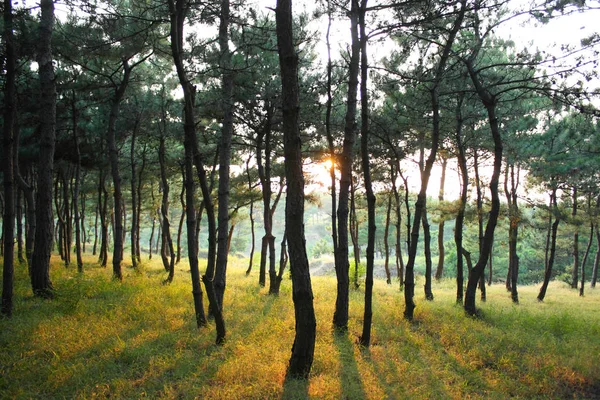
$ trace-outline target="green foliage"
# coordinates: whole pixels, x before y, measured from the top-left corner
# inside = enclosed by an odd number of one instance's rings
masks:
[[[318,241],[314,243],[310,251],[312,257],[317,258],[322,255],[333,254],[333,244],[331,243],[331,239],[323,238]]]

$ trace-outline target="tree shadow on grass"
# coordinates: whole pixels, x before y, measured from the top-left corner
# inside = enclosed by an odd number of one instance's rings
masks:
[[[309,384],[309,379],[299,379],[288,377],[285,378],[283,389],[282,400],[303,400],[309,398],[308,392]]]
[[[337,348],[340,361],[340,369],[339,374],[341,382],[340,383],[344,399],[363,399],[367,397],[362,380],[354,352],[354,345],[346,332],[334,332],[334,343]]]

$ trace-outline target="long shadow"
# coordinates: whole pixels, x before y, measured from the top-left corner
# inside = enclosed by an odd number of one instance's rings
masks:
[[[340,369],[339,374],[341,382],[340,383],[344,399],[363,399],[367,397],[354,353],[354,346],[349,337],[347,332],[334,332],[334,343],[337,348],[340,361]]]
[[[287,377],[284,382],[283,391],[281,399],[284,400],[304,400],[309,398],[308,393],[309,383],[309,379],[298,379]]]

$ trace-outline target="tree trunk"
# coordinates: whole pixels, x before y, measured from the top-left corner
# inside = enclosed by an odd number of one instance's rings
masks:
[[[23,263],[25,260],[23,256],[23,210],[22,191],[18,187],[16,183],[16,178],[13,178],[13,189],[16,193],[15,207],[16,219],[16,231],[17,253],[17,259],[19,263]],[[17,151],[18,144],[14,140],[13,149],[15,151]],[[13,177],[15,174],[15,170],[13,167]],[[15,161],[13,156],[13,162],[12,160],[13,166]]]
[[[121,264],[123,257],[123,208],[122,199],[121,180],[118,163],[119,157],[116,141],[116,121],[118,117],[120,109],[120,105],[128,85],[132,69],[127,60],[122,60],[123,72],[123,76],[121,82],[115,88],[114,96],[111,102],[111,106],[108,120],[107,139],[111,172],[113,180],[114,233],[113,238],[113,256],[112,260],[113,268],[113,278],[122,281],[123,277]]]
[[[185,200],[184,195],[185,197],[185,184],[182,184],[182,188],[180,194],[180,201],[182,212],[179,222],[177,236],[177,251],[176,264],[180,263],[181,255],[181,241],[183,225],[185,218],[185,213],[186,207]],[[185,182],[185,171],[182,166],[182,176],[184,177],[183,182]]]
[[[338,253],[335,257],[336,263],[335,267],[337,283],[337,292],[335,309],[333,317],[333,324],[335,328],[344,331],[348,329],[349,289],[349,270],[348,213],[349,190],[352,178],[352,164],[354,157],[354,145],[356,138],[357,126],[356,122],[358,79],[360,55],[360,46],[358,30],[359,4],[358,0],[351,0],[351,9],[348,15],[350,19],[351,31],[351,43],[350,60],[348,68],[348,82],[347,105],[345,118],[343,148],[339,161],[340,179],[337,215]]]
[[[469,178],[468,175],[468,169],[464,143],[462,138],[463,126],[462,107],[464,95],[460,95],[455,113],[457,126],[455,135],[458,154],[457,154],[459,170],[461,178],[461,184],[460,205],[455,222],[454,237],[456,248],[456,271],[457,269],[456,280],[457,287],[456,296],[456,303],[463,305],[464,281],[464,273],[462,251],[463,253],[463,230],[466,204],[467,202]]]
[[[170,30],[172,55],[177,71],[179,81],[184,93],[184,136],[185,158],[186,211],[187,227],[188,255],[190,266],[196,321],[198,327],[207,325],[203,307],[202,290],[200,284],[200,277],[198,265],[198,245],[196,233],[196,212],[194,204],[195,187],[193,171],[196,146],[196,129],[194,113],[195,93],[195,88],[189,80],[184,69],[183,56],[183,28],[188,6],[185,0],[168,0],[170,16]]]
[[[254,199],[255,198],[251,197],[249,214],[251,229],[251,246],[249,258],[249,262],[248,267],[246,271],[246,276],[250,275],[253,265],[253,259],[255,250],[256,240],[255,233],[254,210]],[[248,181],[248,188],[250,192],[253,187],[249,167],[250,157],[246,162],[246,170]]]
[[[548,262],[545,269],[544,280],[539,293],[537,297],[538,301],[543,301],[545,297],[548,285],[552,276],[552,270],[555,259],[556,247],[556,242],[558,226],[560,221],[558,210],[556,195],[557,188],[553,186],[553,190],[550,197],[550,201],[549,208],[551,208],[554,215],[554,221],[551,227],[550,253],[548,258]]]
[[[76,97],[74,89],[72,92],[72,107],[71,111],[73,135],[76,153],[76,160],[75,185],[73,195],[73,205],[75,229],[76,255],[77,267],[79,273],[83,273],[82,247],[81,240],[80,212],[79,211],[79,198],[81,175],[81,155],[79,146],[78,131],[78,111],[76,107]]]
[[[399,171],[399,161],[397,160],[398,167],[396,170],[394,167],[395,163],[391,163],[392,175],[392,186],[395,202],[395,207],[396,221],[395,226],[396,230],[395,241],[396,265],[400,288],[401,290],[404,285],[404,263],[402,255],[401,234],[401,225],[402,221],[401,212],[401,203],[398,189],[396,185],[397,172]]]
[[[39,148],[37,193],[36,206],[36,226],[34,250],[32,256],[31,279],[33,292],[37,296],[48,298],[53,296],[53,289],[49,274],[52,243],[53,222],[52,203],[52,179],[54,167],[54,163],[56,116],[56,86],[51,46],[51,41],[54,23],[54,5],[53,0],[40,0],[40,16],[37,59],[41,93],[39,104],[40,139]]]
[[[286,208],[286,231],[288,241],[296,326],[296,332],[287,374],[291,378],[297,377],[307,379],[310,372],[313,360],[316,334],[316,322],[313,304],[313,295],[305,244],[304,225],[304,179],[302,169],[301,138],[299,129],[298,72],[298,56],[293,44],[292,23],[292,9],[291,0],[277,0],[276,19],[277,40],[282,82],[282,104],[285,168],[287,185]]]
[[[4,204],[2,225],[3,249],[3,280],[0,312],[7,317],[11,317],[13,308],[14,268],[14,245],[13,241],[15,216],[14,197],[15,186],[14,181],[14,154],[17,150],[12,147],[18,147],[14,140],[15,136],[14,131],[16,112],[16,57],[15,39],[13,31],[13,23],[12,4],[11,0],[4,0],[3,20],[4,24],[3,39],[5,44],[4,65],[5,70],[3,124],[3,172]]]
[[[388,239],[390,222],[391,214],[392,203],[392,199],[391,195],[388,195],[388,198],[386,210],[386,215],[384,233],[384,249],[385,253],[384,268],[386,275],[386,281],[388,285],[391,284],[391,277],[389,265],[389,246]]]
[[[361,98],[361,157],[364,181],[367,199],[368,219],[368,235],[366,255],[367,261],[365,285],[363,328],[359,341],[362,346],[369,347],[371,338],[372,318],[373,314],[372,305],[374,261],[376,226],[375,214],[376,204],[376,198],[373,190],[371,178],[370,158],[368,142],[369,140],[369,109],[367,85],[368,77],[367,43],[368,37],[366,33],[365,18],[367,4],[367,0],[361,0],[361,4],[359,18],[360,40],[361,48],[361,82],[360,86]],[[390,280],[388,268],[388,284]]]
[[[223,115],[220,140],[219,161],[218,218],[217,252],[214,284],[218,304],[223,310],[223,300],[226,284],[226,276],[228,256],[229,232],[229,217],[230,173],[231,151],[233,128],[233,97],[234,77],[231,65],[232,56],[228,43],[229,39],[230,5],[230,0],[221,0],[221,6],[219,30],[219,42],[220,54],[219,65],[222,78],[221,98]]]
[[[161,205],[160,209],[161,215],[161,228],[163,244],[168,250],[168,255],[163,251],[162,258],[164,267],[168,271],[168,275],[164,282],[164,283],[169,284],[173,281],[175,266],[175,253],[170,230],[169,211],[169,197],[170,189],[166,171],[166,164],[165,160],[166,154],[165,139],[166,133],[166,112],[163,105],[162,120],[162,129],[160,130],[159,145],[159,161],[161,182],[162,194]]]
[[[426,266],[425,271],[425,278],[424,291],[426,300],[432,301],[434,298],[432,291],[432,269],[431,246],[431,240],[430,225],[428,221],[427,212],[426,206],[423,212],[422,221],[423,225],[424,237],[424,250]]]
[[[484,239],[483,208],[483,196],[481,186],[481,180],[479,174],[479,162],[477,149],[474,149],[474,170],[476,189],[477,198],[476,203],[477,210],[478,232],[478,238],[479,250],[481,253]],[[485,301],[486,297],[486,293],[484,277],[483,274],[478,283],[481,293],[481,300]],[[507,290],[511,290],[509,286],[510,284],[510,278],[507,278]],[[490,250],[490,260],[491,258],[491,248]]]
[[[576,221],[574,221],[575,225],[575,232],[573,238],[573,256],[574,260],[572,269],[572,273],[571,288],[576,289],[578,284],[579,258],[579,229],[578,225]],[[572,216],[574,220],[576,219],[578,203],[577,199],[578,195],[578,191],[576,186],[573,186],[573,192],[572,199],[573,203],[572,208]]]
[[[137,246],[139,245],[139,240],[137,236],[138,232],[137,222],[138,220],[137,193],[136,177],[137,177],[136,169],[135,150],[135,145],[138,128],[141,121],[141,116],[138,112],[136,116],[132,132],[131,139],[130,159],[131,169],[131,196],[132,212],[130,232],[131,255],[132,265],[133,269],[137,271],[139,262]]]
[[[435,275],[435,280],[441,280],[443,273],[445,255],[444,242],[444,237],[445,219],[443,215],[442,215],[438,224],[438,253],[439,251],[438,263]],[[442,157],[442,168],[440,182],[440,187],[438,197],[440,204],[444,201],[445,183],[446,172],[447,166],[447,158],[444,154]]]
[[[590,222],[590,234],[581,267],[581,282],[579,294],[580,296],[584,296],[585,276],[585,268],[591,247],[592,245],[594,233],[594,224]]]
[[[595,225],[596,232],[597,250],[594,262],[590,286],[591,288],[595,288],[597,280],[598,275],[598,271],[600,263],[600,232],[598,228],[598,224]]]
[[[350,212],[349,231],[353,245],[354,265],[354,288],[357,289],[360,287],[359,278],[359,269],[361,261],[361,252],[360,245],[358,240],[359,228],[359,222],[357,218],[356,211],[355,192],[354,178],[351,179],[350,196]]]

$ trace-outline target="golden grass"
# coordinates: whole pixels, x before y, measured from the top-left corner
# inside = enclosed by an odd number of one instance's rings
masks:
[[[284,381],[293,338],[294,319],[290,280],[284,280],[280,297],[268,296],[266,288],[259,288],[256,275],[244,276],[246,260],[233,258],[230,263],[224,309],[229,338],[223,347],[214,346],[215,328],[195,329],[188,266],[180,263],[172,285],[163,287],[164,272],[160,264],[146,262],[141,275],[127,267],[123,284],[111,280],[111,270],[98,267],[89,257],[83,276],[53,260],[52,278],[58,294],[52,302],[32,297],[24,267],[17,267],[14,318],[0,321],[0,398],[113,398],[302,399],[360,399],[567,398],[591,398],[600,391],[600,293],[588,289],[585,298],[557,281],[549,287],[546,303],[536,302],[537,287],[520,287],[521,305],[514,306],[502,285],[491,286],[479,320],[467,317],[455,303],[453,283],[447,280],[434,285],[435,302],[427,302],[419,290],[414,322],[403,321],[403,294],[394,286],[375,281],[373,344],[368,350],[357,346],[357,335],[361,332],[363,291],[351,291],[350,325],[348,334],[334,334],[331,323],[335,301],[335,280],[331,277],[314,277],[313,281],[318,327],[314,364],[309,381]]]

